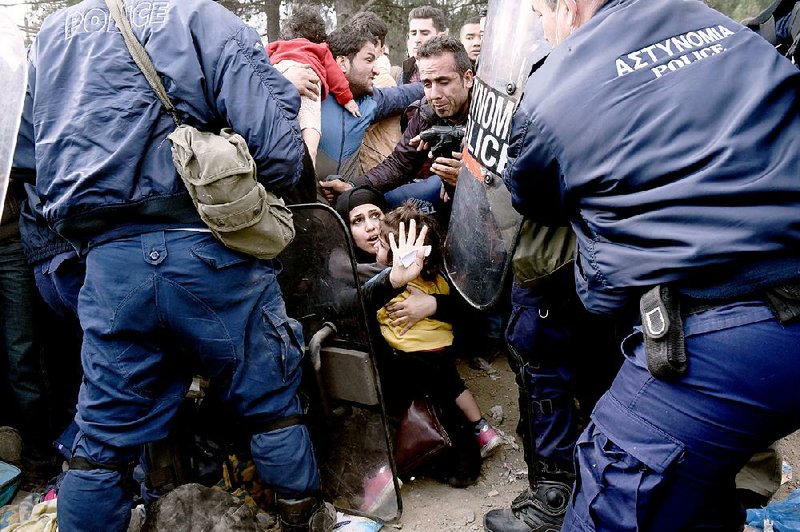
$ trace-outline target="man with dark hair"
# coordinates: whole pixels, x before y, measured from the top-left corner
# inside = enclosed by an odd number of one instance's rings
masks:
[[[96,0],[87,0],[59,11],[47,18],[29,53],[28,90],[14,164],[42,198],[41,214],[46,222],[86,257],[86,272],[77,310],[84,335],[81,356],[84,372],[75,419],[80,431],[72,444],[73,455],[59,492],[58,529],[125,531],[130,520],[132,498],[126,487],[144,444],[164,438],[189,387],[193,371],[201,370],[215,382],[214,392],[251,433],[250,448],[260,479],[274,490],[283,531],[331,530],[336,513],[320,499],[320,480],[298,390],[302,374],[303,337],[300,324],[287,316],[277,278],[278,264],[231,250],[215,238],[201,219],[173,163],[167,136],[176,129],[174,122],[135,63],[123,39],[106,7]],[[243,136],[254,158],[258,182],[279,194],[292,189],[299,180],[304,150],[296,117],[299,105],[297,91],[271,66],[258,34],[222,6],[208,0],[164,0],[158,10],[136,10],[149,2],[129,0],[125,3],[141,15],[132,29],[167,82],[177,118],[210,132],[224,123]]]
[[[351,91],[357,99],[373,93],[374,63],[377,57],[377,49],[378,39],[369,32],[346,28],[332,32],[328,39],[328,44],[334,57],[349,81]]]
[[[281,40],[271,42],[267,47],[269,58],[280,72],[287,66],[310,65],[320,79],[320,97],[323,99],[331,95],[352,114],[359,116],[358,107],[350,90],[348,81],[337,65],[328,46],[325,42],[327,35],[325,31],[325,23],[317,7],[309,6],[301,6],[293,11],[292,15],[286,19],[281,28]],[[311,160],[315,162],[321,131],[321,115],[320,98],[301,95],[301,104],[298,116],[302,135]]]
[[[800,382],[800,228],[796,222],[800,199],[800,116],[797,112],[799,71],[762,38],[700,2],[676,0],[532,0],[553,50],[529,79],[513,120],[508,163],[504,176],[515,208],[532,221],[552,226],[569,222],[576,235],[575,282],[582,304],[593,313],[621,319],[634,315],[640,323],[621,344],[625,359],[609,390],[600,398],[574,450],[576,481],[563,524],[563,530],[741,530],[745,518],[735,494],[735,475],[755,451],[800,428],[800,395],[774,392]]]
[[[353,187],[368,184],[387,194],[387,202],[390,206],[401,204],[405,199],[414,198],[434,203],[438,198],[442,182],[454,188],[461,165],[461,154],[456,152],[431,161],[429,177],[419,182],[410,183],[430,160],[428,146],[420,140],[419,134],[433,125],[456,125],[465,123],[468,114],[473,77],[471,62],[463,46],[456,37],[441,34],[423,44],[418,51],[420,75],[425,92],[425,99],[415,103],[412,116],[400,142],[386,160],[365,174],[346,181],[336,180],[325,183],[325,187],[334,191],[338,194]]]
[[[461,42],[467,51],[470,59],[474,65],[477,60],[480,53],[483,34],[483,30],[481,26],[481,16],[475,16],[467,19],[461,27],[459,37]]]
[[[385,43],[389,28],[386,22],[379,16],[375,13],[370,11],[363,11],[358,13],[346,22],[346,26],[357,32],[365,32],[372,35],[378,40],[377,47],[381,53]]]
[[[386,117],[399,114],[413,102],[423,96],[423,90],[420,84],[382,89],[374,89],[373,79],[379,73],[375,63],[378,54],[376,47],[378,40],[372,34],[357,30],[346,25],[330,34],[328,44],[335,59],[348,81],[361,113],[360,117],[351,116],[335,99],[329,98],[322,102],[322,135],[317,156],[317,172],[319,176],[336,174],[348,179],[360,174],[359,153],[365,132],[370,125]],[[328,190],[326,182],[320,182],[323,192]],[[326,198],[332,200],[333,194],[326,194]]]
[[[363,138],[362,145],[359,151],[360,173],[366,172],[382,162],[392,151],[399,141],[401,136],[400,116],[391,116],[370,125]],[[374,12],[364,11],[357,14],[348,21],[346,26],[357,31],[365,31],[375,36],[378,40],[377,49],[378,57],[376,61],[376,65],[379,72],[373,81],[375,87],[380,89],[397,86],[396,80],[391,74],[391,62],[386,54],[384,45],[388,31],[388,26],[384,20]]]
[[[409,28],[408,33],[408,49],[409,57],[403,62],[402,69],[397,81],[399,85],[419,81],[419,73],[416,63],[416,58],[419,47],[430,39],[447,31],[446,19],[444,13],[441,9],[431,6],[421,6],[410,10],[408,17]]]

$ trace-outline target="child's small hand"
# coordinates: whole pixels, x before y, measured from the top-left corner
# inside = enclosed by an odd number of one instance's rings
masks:
[[[417,237],[416,222],[413,218],[409,223],[408,236],[405,232],[405,226],[402,221],[399,226],[399,238],[395,240],[395,234],[389,233],[389,241],[393,257],[393,262],[390,274],[390,281],[393,287],[398,288],[417,278],[420,274],[424,265],[425,249],[425,239],[428,229],[427,225],[423,227]],[[407,259],[410,255],[414,259],[404,263],[403,259]]]
[[[359,107],[355,100],[351,100],[344,105],[345,109],[351,113],[354,117],[361,117],[361,115]]]

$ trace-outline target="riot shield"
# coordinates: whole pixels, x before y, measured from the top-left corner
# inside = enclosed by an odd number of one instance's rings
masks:
[[[525,82],[533,66],[549,52],[539,17],[534,15],[529,4],[515,0],[490,0],[486,25],[471,102],[463,153],[464,165],[459,174],[445,246],[445,267],[456,289],[472,306],[482,309],[492,306],[500,297],[518,235],[522,219],[512,207],[510,194],[501,179],[506,163],[512,116],[520,99]]]
[[[390,522],[401,517],[402,505],[379,378],[356,270],[351,240],[343,221],[333,209],[323,204],[292,205],[296,238],[279,256],[283,267],[279,279],[289,316],[302,322],[307,348],[303,390],[308,396],[310,427],[322,477],[323,492],[340,510]]]
[[[23,39],[22,35],[13,23],[4,8],[0,7],[0,94],[2,98],[0,102],[0,217],[2,213],[9,181],[9,177],[20,123],[27,81],[26,75],[27,69],[27,63]]]

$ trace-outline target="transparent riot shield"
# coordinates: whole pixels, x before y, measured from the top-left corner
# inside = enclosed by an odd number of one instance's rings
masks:
[[[522,220],[512,207],[510,194],[501,179],[506,163],[512,116],[520,99],[525,82],[533,66],[549,52],[539,17],[534,15],[528,2],[513,0],[490,0],[469,115],[463,153],[464,166],[459,174],[445,246],[445,267],[456,289],[472,306],[482,309],[492,306],[500,297]]]
[[[27,63],[23,39],[22,35],[9,17],[6,9],[0,6],[0,93],[1,97],[0,102],[0,216],[4,206],[18,130],[20,123],[27,81],[26,77]]]
[[[323,204],[291,205],[297,237],[279,257],[283,267],[279,278],[288,314],[302,323],[306,342],[308,363],[305,368],[303,389],[308,396],[310,427],[321,472],[323,492],[339,509],[384,521],[391,521],[400,518],[402,506],[381,389],[357,277],[351,240],[343,221],[333,209]]]

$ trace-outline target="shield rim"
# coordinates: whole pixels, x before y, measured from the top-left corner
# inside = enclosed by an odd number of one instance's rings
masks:
[[[401,488],[394,456],[394,447],[390,435],[383,391],[377,366],[375,352],[371,336],[368,332],[364,336],[366,344],[358,347],[367,347],[370,359],[370,363],[378,394],[384,439],[389,454],[388,458],[393,475],[393,481],[397,506],[397,514],[391,519],[386,519],[351,508],[335,508],[352,515],[363,516],[386,523],[396,523],[401,519],[403,511]],[[354,246],[347,225],[336,210],[324,203],[301,203],[288,205],[289,209],[293,212],[314,211],[326,211],[336,219],[340,229],[347,238],[345,239],[358,300],[359,312],[363,324],[368,324],[368,317],[357,272]],[[345,340],[338,340],[345,344],[352,343]]]

